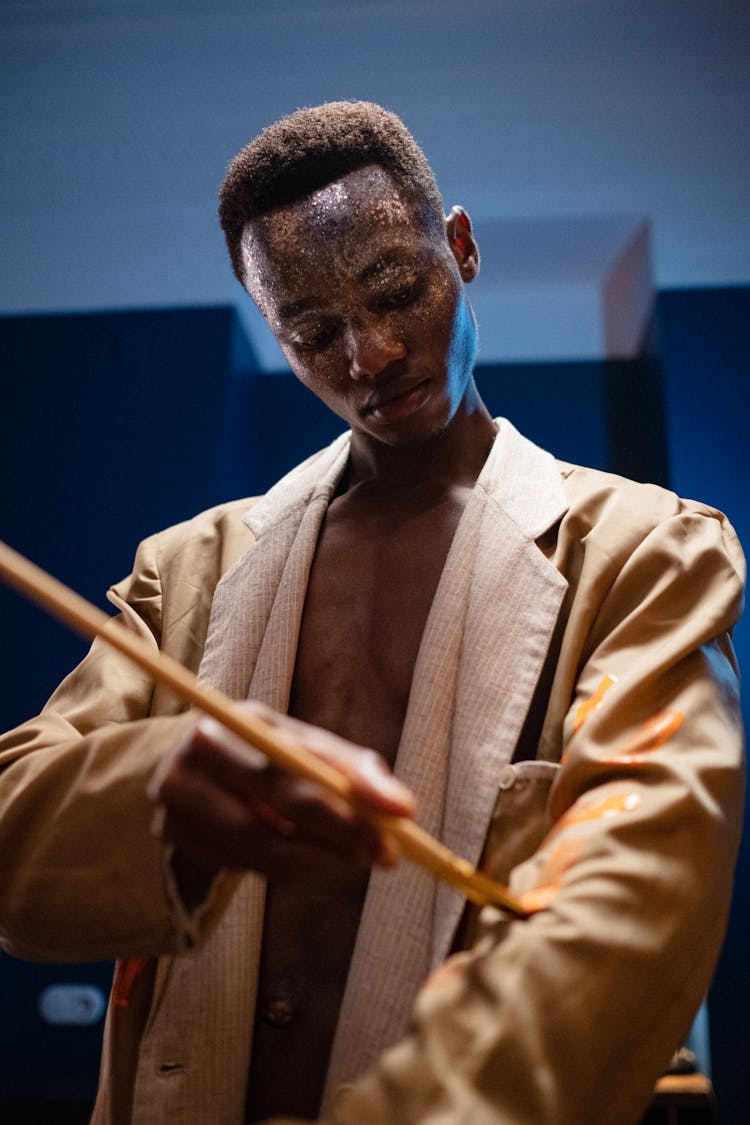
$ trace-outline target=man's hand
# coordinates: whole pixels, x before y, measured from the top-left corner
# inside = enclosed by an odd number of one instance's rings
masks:
[[[156,772],[148,789],[155,806],[153,832],[177,846],[177,875],[185,863],[207,874],[223,867],[253,870],[277,879],[288,879],[337,864],[394,866],[399,856],[393,840],[383,837],[367,814],[411,817],[415,806],[409,791],[393,777],[379,754],[351,744],[331,733],[276,713],[256,703],[243,706],[279,730],[288,738],[333,765],[350,780],[354,807],[313,782],[293,776],[268,763],[266,757],[210,718],[200,719],[190,733],[168,754]]]

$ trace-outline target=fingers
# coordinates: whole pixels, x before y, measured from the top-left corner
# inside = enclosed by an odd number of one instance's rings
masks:
[[[260,704],[254,702],[243,705],[243,709],[249,710],[302,746],[330,764],[348,779],[352,788],[352,795],[362,807],[378,815],[413,817],[415,810],[415,801],[409,789],[392,774],[381,756],[371,749],[357,746],[329,732],[284,715],[279,714]]]
[[[310,781],[294,777],[268,764],[266,757],[210,719],[202,719],[159,767],[148,790],[156,805],[154,831],[177,846],[190,861],[205,868],[229,867],[251,869],[279,878],[337,863],[393,865],[399,854],[391,841],[382,839],[377,827],[352,805]],[[354,747],[330,734],[256,707],[252,708],[266,721],[283,730],[284,735],[323,758],[349,778],[356,801],[362,810],[395,816],[410,815],[414,804],[406,788],[393,780],[377,754]]]
[[[376,832],[370,827],[368,840],[354,824],[349,832],[343,824],[329,825],[319,818],[317,831],[299,831],[291,821],[285,821],[273,808],[262,812],[195,774],[185,774],[169,783],[157,812],[160,816],[159,833],[199,867],[217,869],[223,867],[255,870],[280,881],[338,863],[371,863],[377,846]]]

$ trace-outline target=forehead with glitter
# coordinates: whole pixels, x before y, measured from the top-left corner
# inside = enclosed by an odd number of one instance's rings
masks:
[[[245,267],[245,285],[263,312],[280,290],[293,287],[309,275],[311,269],[330,270],[335,262],[346,265],[362,248],[364,243],[372,244],[399,231],[413,230],[423,237],[428,233],[419,218],[417,208],[400,189],[388,172],[378,166],[368,166],[349,173],[296,202],[277,209],[248,223],[242,236],[242,255]]]

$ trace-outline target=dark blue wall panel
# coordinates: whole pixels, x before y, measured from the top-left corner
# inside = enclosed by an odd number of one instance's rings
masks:
[[[233,310],[219,309],[0,319],[0,348],[4,357],[0,426],[0,536],[102,606],[107,585],[129,572],[134,548],[141,537],[219,501],[248,491],[250,450],[245,433],[254,362]],[[0,1122],[84,1122],[96,1084],[102,1021],[72,1026],[46,1023],[36,1006],[44,990],[59,983],[109,991],[110,964],[53,966],[23,964],[0,954]],[[88,645],[1,586],[0,729],[6,729],[34,714],[55,685],[80,658]]]
[[[219,309],[65,316],[0,318],[0,343],[4,360],[0,424],[0,537],[100,604],[108,584],[129,573],[135,544],[147,534],[248,489],[250,454],[242,429],[254,363],[232,309]],[[33,710],[84,647],[44,618],[28,617],[31,610],[0,588],[0,614],[6,636],[14,635],[13,649],[5,644],[0,692],[0,722],[11,726]]]
[[[663,363],[670,469],[674,487],[680,494],[700,499],[725,511],[731,518],[747,551],[750,537],[750,288],[663,292],[658,301],[659,340]],[[747,1028],[750,1011],[750,974],[747,967],[747,946],[750,929],[750,836],[746,830],[741,851],[730,928],[710,999],[714,1078],[719,1104],[721,1125],[743,1125],[749,1119],[746,1080],[749,1038]],[[750,623],[746,616],[735,630],[735,644],[746,685],[750,666]],[[743,708],[745,728],[750,730],[750,694],[745,686]]]

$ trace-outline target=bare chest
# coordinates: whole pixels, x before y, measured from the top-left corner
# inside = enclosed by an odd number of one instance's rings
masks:
[[[375,748],[392,763],[397,750],[422,635],[466,497],[460,493],[425,508],[365,506],[360,510],[349,504],[332,505],[322,528],[310,576],[300,632],[290,708],[294,715],[331,730],[359,744]]]

